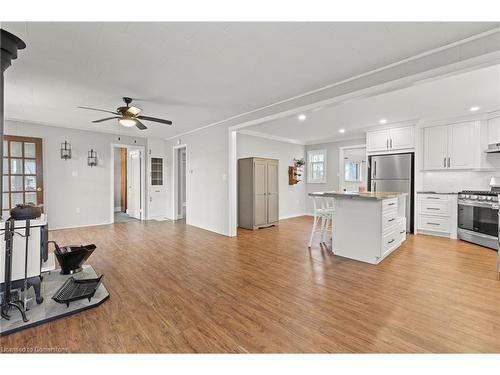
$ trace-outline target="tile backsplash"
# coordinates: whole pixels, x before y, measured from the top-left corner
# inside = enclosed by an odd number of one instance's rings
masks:
[[[443,191],[457,192],[463,190],[490,190],[489,184],[491,176],[500,176],[500,170],[484,171],[427,171],[423,172],[422,190]]]

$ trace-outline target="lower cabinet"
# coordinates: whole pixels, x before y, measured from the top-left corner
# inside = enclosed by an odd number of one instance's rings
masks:
[[[417,233],[441,236],[452,238],[457,238],[457,194],[419,194],[417,196]]]
[[[404,213],[401,209],[404,205],[398,205],[398,201],[397,197],[392,199],[387,199],[382,202],[382,234],[381,254],[380,258],[382,259],[388,255],[402,244],[406,239],[406,218]]]

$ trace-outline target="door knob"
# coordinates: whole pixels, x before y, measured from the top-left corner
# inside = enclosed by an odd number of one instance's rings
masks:
[[[41,186],[40,188],[39,186],[36,190],[37,192],[41,192],[42,190]]]

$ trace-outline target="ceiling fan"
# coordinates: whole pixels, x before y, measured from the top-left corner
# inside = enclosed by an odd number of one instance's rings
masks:
[[[113,114],[114,116],[92,121],[94,123],[98,123],[114,119],[118,119],[119,124],[126,127],[131,127],[136,126],[139,130],[144,130],[148,128],[139,120],[143,120],[150,121],[170,125],[172,125],[172,121],[153,117],[139,115],[142,110],[139,108],[130,105],[133,99],[129,97],[122,97],[123,101],[125,102],[126,106],[117,107],[116,112],[100,109],[88,107],[79,106],[78,108],[104,112]]]

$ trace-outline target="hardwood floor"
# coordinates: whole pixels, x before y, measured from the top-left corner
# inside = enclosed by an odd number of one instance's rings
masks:
[[[317,247],[309,251],[307,246],[311,217],[283,220],[278,227],[255,231],[240,231],[238,238],[228,238],[180,223],[164,222],[131,222],[105,226],[51,232],[51,238],[62,244],[96,243],[98,247],[88,262],[102,274],[112,298],[98,308],[1,338],[0,346],[4,348],[21,347],[62,348],[72,352],[469,352],[500,352],[500,283],[496,269],[496,252],[464,242],[427,236],[409,236],[403,246],[377,267],[333,256]]]

